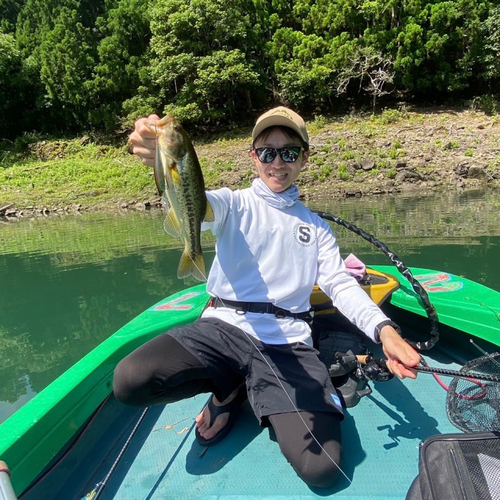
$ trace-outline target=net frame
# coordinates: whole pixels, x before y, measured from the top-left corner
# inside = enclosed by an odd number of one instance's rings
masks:
[[[451,423],[464,432],[485,432],[489,431],[500,432],[500,382],[498,378],[500,374],[500,352],[488,354],[470,361],[460,369],[460,375],[453,378],[448,390],[446,405],[447,414]],[[474,374],[491,376],[497,380],[487,380],[474,377]]]

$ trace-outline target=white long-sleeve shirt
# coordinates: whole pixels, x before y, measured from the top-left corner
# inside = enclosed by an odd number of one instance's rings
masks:
[[[274,208],[252,187],[234,192],[226,188],[206,193],[215,216],[215,222],[203,223],[202,230],[210,229],[217,238],[215,258],[208,279],[207,290],[210,295],[228,300],[248,302],[268,302],[295,313],[306,311],[310,308],[310,297],[315,283],[332,299],[334,306],[371,338],[375,341],[375,327],[387,318],[362,289],[354,278],[347,272],[332,230],[328,224],[298,201],[286,208]],[[276,318],[274,314],[254,313],[238,314],[233,308],[218,307],[205,309],[202,317],[216,317],[236,326],[265,343],[278,344],[301,342],[311,343],[311,332],[306,322],[290,318]]]

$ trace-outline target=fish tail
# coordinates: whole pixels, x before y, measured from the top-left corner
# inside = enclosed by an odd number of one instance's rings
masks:
[[[207,280],[204,261],[203,254],[200,249],[200,251],[196,253],[190,254],[189,250],[185,249],[181,257],[179,264],[177,276],[181,279],[191,275],[200,281],[205,281]]]

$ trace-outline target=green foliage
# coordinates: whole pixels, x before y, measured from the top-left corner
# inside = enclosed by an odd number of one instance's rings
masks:
[[[324,116],[320,115],[316,115],[313,121],[309,124],[308,128],[309,132],[313,133],[318,131],[324,128],[327,124],[327,120]]]
[[[484,66],[483,78],[488,81],[495,80],[497,83],[500,79],[500,6],[492,8],[487,19],[482,26],[481,32],[484,38],[484,50],[482,56],[481,55]]]
[[[487,94],[473,99],[472,105],[473,109],[477,109],[482,111],[490,115],[494,115],[500,113],[500,99],[492,94]]]
[[[20,52],[16,46],[14,35],[3,33],[0,29],[0,138],[13,138],[18,134],[32,126],[31,119],[31,105],[29,91],[29,70],[28,63],[24,62]]]
[[[372,116],[371,118],[373,122],[378,123],[384,125],[396,123],[404,117],[404,113],[398,110],[394,109],[385,109],[377,116]]]
[[[155,94],[159,97],[160,113],[172,112],[183,121],[216,123],[222,121],[233,120],[242,115],[242,110],[252,108],[252,97],[257,95],[260,84],[259,75],[252,60],[247,54],[248,41],[254,39],[259,27],[252,27],[250,15],[245,13],[245,2],[239,1],[229,4],[220,0],[211,1],[199,0],[164,0],[156,3],[151,13],[151,58],[149,69],[151,76],[142,73],[142,83],[149,88],[143,95],[137,98],[137,104],[143,106],[145,101]]]
[[[354,51],[350,56],[349,60],[344,66],[340,72],[338,77],[337,94],[345,94],[354,81],[359,93],[362,89],[368,94],[372,96],[372,101],[373,111],[375,111],[376,99],[391,92],[394,75],[392,58],[384,56],[381,52],[371,47],[355,47]]]
[[[351,177],[349,173],[348,168],[346,163],[340,163],[337,170],[338,172],[338,177],[342,180],[346,181],[350,179]]]
[[[385,176],[389,179],[393,179],[396,177],[397,173],[396,169],[394,168],[390,168],[385,172]]]
[[[95,126],[111,131],[115,130],[123,108],[123,103],[135,97],[141,90],[141,73],[147,71],[149,63],[149,53],[148,49],[151,36],[149,25],[149,12],[150,4],[149,0],[119,0],[114,7],[106,11],[104,15],[96,19],[96,24],[102,36],[97,46],[97,52],[98,64],[94,67],[92,78],[87,82],[89,97],[91,104],[88,116],[89,122]]]
[[[26,198],[30,199],[31,203],[39,206],[54,205],[62,200],[68,203],[78,203],[80,199],[91,197],[95,203],[120,198],[130,199],[144,193],[148,196],[152,196],[153,186],[149,168],[142,165],[124,151],[90,142],[83,144],[77,140],[71,142],[51,141],[47,140],[43,144],[43,150],[34,151],[31,156],[18,157],[14,154],[4,155],[0,164],[0,198],[21,205]],[[32,142],[29,136],[17,144],[18,147],[26,146]]]
[[[278,94],[281,102],[298,107],[308,106],[324,106],[333,94],[333,69],[328,59],[330,44],[323,38],[314,34],[306,35],[299,31],[295,31],[290,28],[282,28],[275,33],[272,41],[268,45],[269,54],[273,61],[279,88]]]
[[[120,131],[131,126],[134,120],[147,114],[173,112],[182,120],[207,128],[249,124],[260,110],[273,104],[286,104],[311,116],[318,116],[357,104],[380,104],[390,94],[397,98],[439,99],[469,97],[471,89],[494,96],[500,82],[500,6],[491,0],[360,1],[356,0],[237,0],[230,2],[218,0],[12,0],[0,0],[0,129],[5,137],[32,130],[68,132],[80,132],[89,130]],[[384,114],[379,119],[392,120],[398,117]]]
[[[14,33],[16,28],[16,23],[17,17],[24,3],[24,0],[0,0],[0,31],[3,31],[5,33]]]

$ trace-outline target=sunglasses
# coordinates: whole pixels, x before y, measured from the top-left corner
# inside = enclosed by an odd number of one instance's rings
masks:
[[[288,146],[290,147],[278,148],[272,148],[268,147],[260,148],[256,148],[255,151],[259,160],[263,163],[269,163],[273,162],[278,153],[281,159],[286,163],[294,163],[298,158],[302,149],[301,147],[295,146]]]

